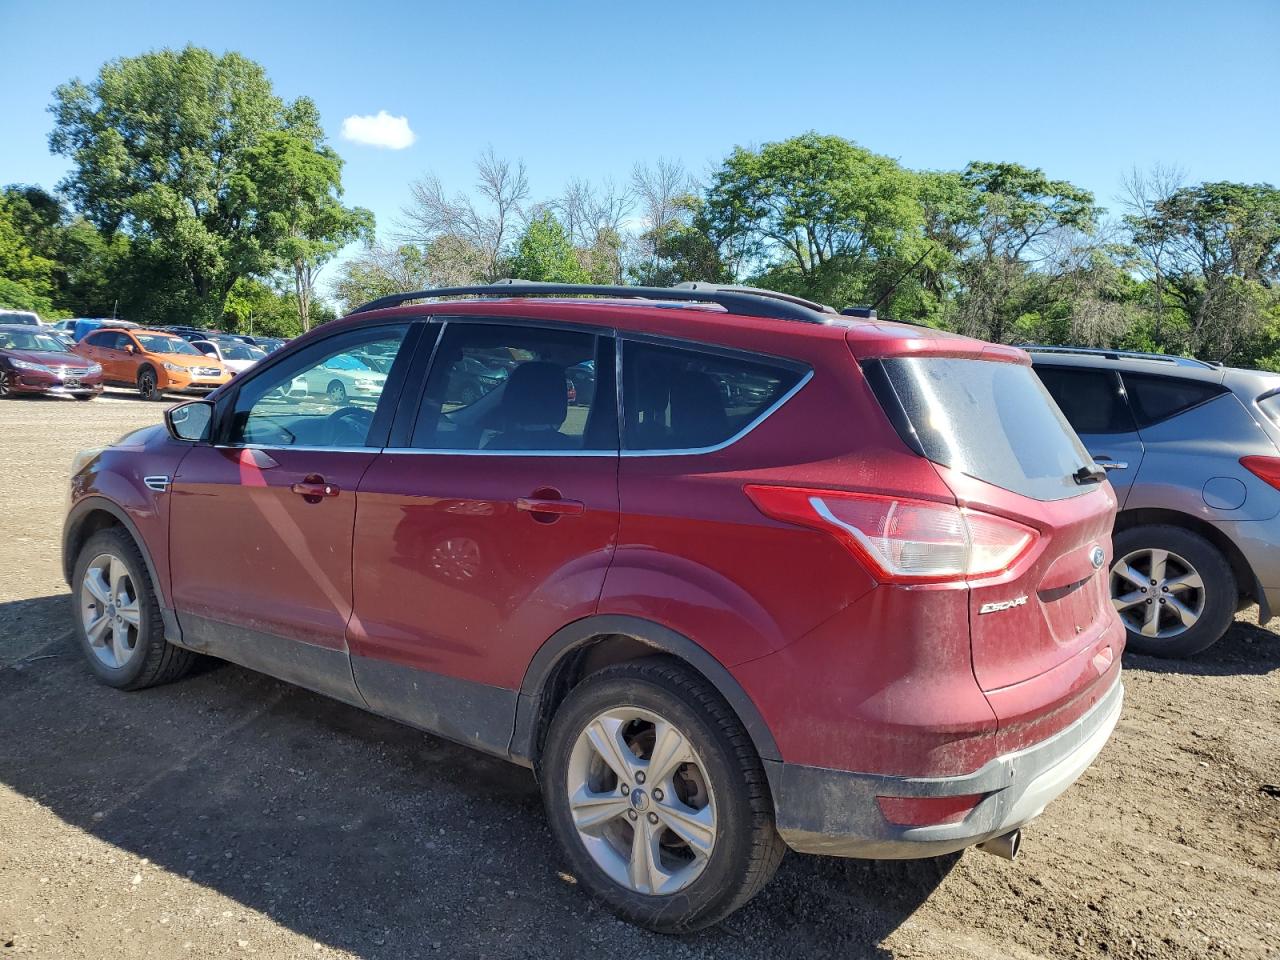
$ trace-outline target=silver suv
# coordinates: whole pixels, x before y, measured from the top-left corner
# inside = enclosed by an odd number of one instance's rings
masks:
[[[1205,650],[1225,633],[1238,609],[1256,601],[1260,623],[1266,624],[1280,599],[1280,375],[1237,369],[1186,358],[1078,348],[1028,346],[1037,372],[1097,463],[1106,468],[1119,500],[1110,583],[1112,600],[1128,630],[1129,649],[1163,657],[1185,657]]]

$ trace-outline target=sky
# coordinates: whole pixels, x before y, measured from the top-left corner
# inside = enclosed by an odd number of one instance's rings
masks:
[[[475,158],[486,149],[526,163],[534,198],[550,198],[574,177],[625,182],[635,162],[679,158],[693,173],[706,174],[736,145],[755,146],[810,130],[843,136],[917,169],[958,169],[971,160],[1014,160],[1091,189],[1103,205],[1114,208],[1125,172],[1159,163],[1179,167],[1191,182],[1219,179],[1280,184],[1280,0],[989,2],[717,2],[565,3],[474,0],[468,3],[221,0],[217,4],[0,0],[0,181],[55,185],[69,165],[48,152],[52,90],[71,78],[92,79],[105,60],[191,43],[219,51],[236,50],[262,63],[281,97],[309,96],[317,103],[332,145],[343,155],[346,202],[374,210],[382,236],[393,235],[412,180],[431,172],[453,191],[472,187]]]

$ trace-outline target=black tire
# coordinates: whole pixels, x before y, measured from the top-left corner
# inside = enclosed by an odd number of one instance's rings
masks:
[[[336,405],[341,406],[346,405],[348,396],[344,384],[340,381],[334,380],[327,387],[326,394],[330,402]]]
[[[1199,575],[1203,585],[1203,607],[1196,622],[1179,635],[1163,638],[1145,636],[1126,622],[1127,646],[1132,652],[1164,658],[1184,658],[1202,652],[1221,638],[1232,624],[1239,602],[1239,589],[1230,563],[1213,544],[1194,532],[1173,525],[1148,525],[1126,528],[1113,537],[1113,555],[1117,564],[1125,557],[1143,550],[1163,550],[1185,559]],[[1152,603],[1161,601],[1153,591]]]
[[[140,397],[144,400],[151,401],[163,400],[163,393],[158,386],[156,371],[150,367],[143,367],[139,372],[137,378],[137,386]]]
[[[748,902],[771,878],[787,849],[775,828],[771,795],[762,765],[744,728],[724,699],[706,682],[671,657],[652,657],[608,667],[586,678],[570,692],[553,717],[541,759],[540,778],[552,832],[565,851],[574,874],[587,891],[624,918],[661,933],[684,933],[715,924]],[[683,734],[700,758],[716,807],[716,835],[703,871],[685,887],[667,895],[644,894],[616,882],[591,856],[581,838],[570,811],[568,779],[571,753],[584,728],[603,712],[625,706],[642,708],[667,720]]]
[[[75,399],[79,401],[86,401],[94,399],[98,394],[88,394],[86,395],[75,395]]]
[[[82,547],[76,561],[72,581],[72,609],[75,635],[93,673],[103,684],[125,690],[137,690],[178,680],[189,672],[198,658],[197,654],[168,643],[164,636],[164,627],[159,605],[141,553],[129,534],[118,526],[95,533]],[[113,668],[102,662],[94,652],[87,636],[81,609],[82,587],[88,566],[96,557],[108,553],[123,562],[136,593],[140,615],[134,653],[121,668]]]

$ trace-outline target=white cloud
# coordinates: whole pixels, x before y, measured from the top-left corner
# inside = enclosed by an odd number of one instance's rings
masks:
[[[357,143],[394,150],[405,149],[415,142],[416,136],[410,127],[406,116],[393,116],[383,109],[375,115],[353,115],[345,118],[342,124],[341,135],[343,139]]]

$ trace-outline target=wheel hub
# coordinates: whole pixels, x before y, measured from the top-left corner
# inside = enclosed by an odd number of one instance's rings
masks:
[[[649,806],[649,798],[646,792],[643,788],[636,788],[629,793],[631,806],[638,812],[643,812],[647,810]]]

